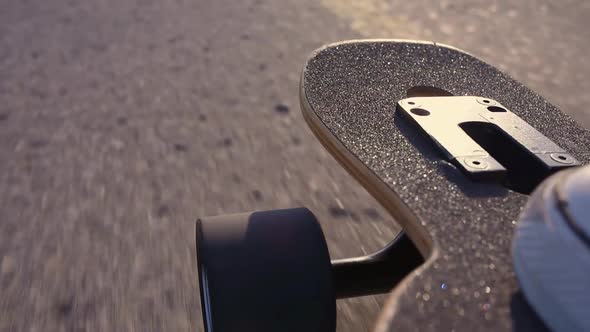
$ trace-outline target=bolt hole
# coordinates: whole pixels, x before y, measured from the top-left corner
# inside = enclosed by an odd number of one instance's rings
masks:
[[[558,159],[563,160],[567,160],[567,157],[566,157],[562,155],[558,156]]]
[[[501,107],[493,106],[489,106],[491,107],[487,107],[488,111],[493,112],[507,112],[507,110]]]
[[[486,99],[487,100],[483,100],[484,103],[490,103],[490,101]]]
[[[409,101],[408,104],[411,105],[415,105],[415,102],[411,101]]]
[[[414,108],[409,111],[416,115],[421,116],[426,116],[430,115],[430,112],[427,110],[419,108]]]
[[[480,165],[482,163],[478,161],[472,161],[472,164],[476,165]]]

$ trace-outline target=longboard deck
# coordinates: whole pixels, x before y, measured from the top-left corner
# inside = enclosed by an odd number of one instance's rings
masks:
[[[377,331],[437,330],[476,331],[544,330],[544,326],[527,304],[520,291],[512,267],[510,249],[514,226],[529,196],[508,189],[499,184],[471,181],[443,157],[437,147],[396,112],[396,103],[405,97],[408,89],[419,86],[436,87],[458,96],[481,96],[497,100],[584,164],[590,163],[590,133],[540,96],[502,72],[471,55],[451,47],[430,42],[387,40],[348,41],[329,45],[313,53],[303,71],[300,91],[302,112],[311,129],[326,148],[397,220],[427,259],[425,264],[409,275],[393,291],[376,327]]]

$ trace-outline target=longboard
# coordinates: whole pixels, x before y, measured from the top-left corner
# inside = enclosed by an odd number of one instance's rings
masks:
[[[544,330],[545,326],[528,305],[520,291],[511,260],[511,242],[518,217],[538,179],[561,168],[590,162],[590,132],[527,87],[474,56],[452,47],[431,42],[395,40],[364,40],[332,44],[315,51],[308,60],[303,70],[300,91],[301,108],[308,125],[327,150],[381,203],[400,225],[425,258],[425,262],[394,288],[376,326],[376,331],[503,331]],[[441,109],[451,113],[454,108],[465,112],[466,117],[480,117],[479,122],[500,123],[505,130],[509,125],[515,137],[485,132],[496,126],[454,127],[447,116],[429,124],[424,121]],[[514,147],[519,144],[526,149],[524,164]],[[457,135],[456,141],[449,140],[445,133]],[[460,106],[458,96],[462,96],[466,106]],[[485,137],[500,137],[500,141],[490,140]],[[478,148],[468,149],[475,140]]]

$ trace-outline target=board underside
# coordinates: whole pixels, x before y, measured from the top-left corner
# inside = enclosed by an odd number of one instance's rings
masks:
[[[384,40],[346,42],[330,45],[315,52],[304,67],[301,89],[302,110],[313,131],[328,149],[392,214],[429,259],[426,264],[408,276],[393,292],[379,319],[377,331],[408,331],[511,331],[544,330],[543,325],[525,302],[512,269],[510,250],[514,227],[528,196],[511,191],[498,184],[471,181],[449,162],[429,139],[396,112],[396,102],[406,97],[406,90],[418,86],[438,87],[458,96],[481,96],[497,100],[567,151],[584,164],[590,161],[590,133],[535,93],[510,77],[471,55],[450,47],[427,42]]]

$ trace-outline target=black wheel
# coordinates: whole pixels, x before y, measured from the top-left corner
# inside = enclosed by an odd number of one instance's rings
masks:
[[[203,316],[205,330],[209,332],[240,331],[308,331],[333,332],[336,326],[336,307],[329,254],[323,233],[315,217],[307,208],[290,209],[248,213],[199,219],[197,223],[197,256]]]

